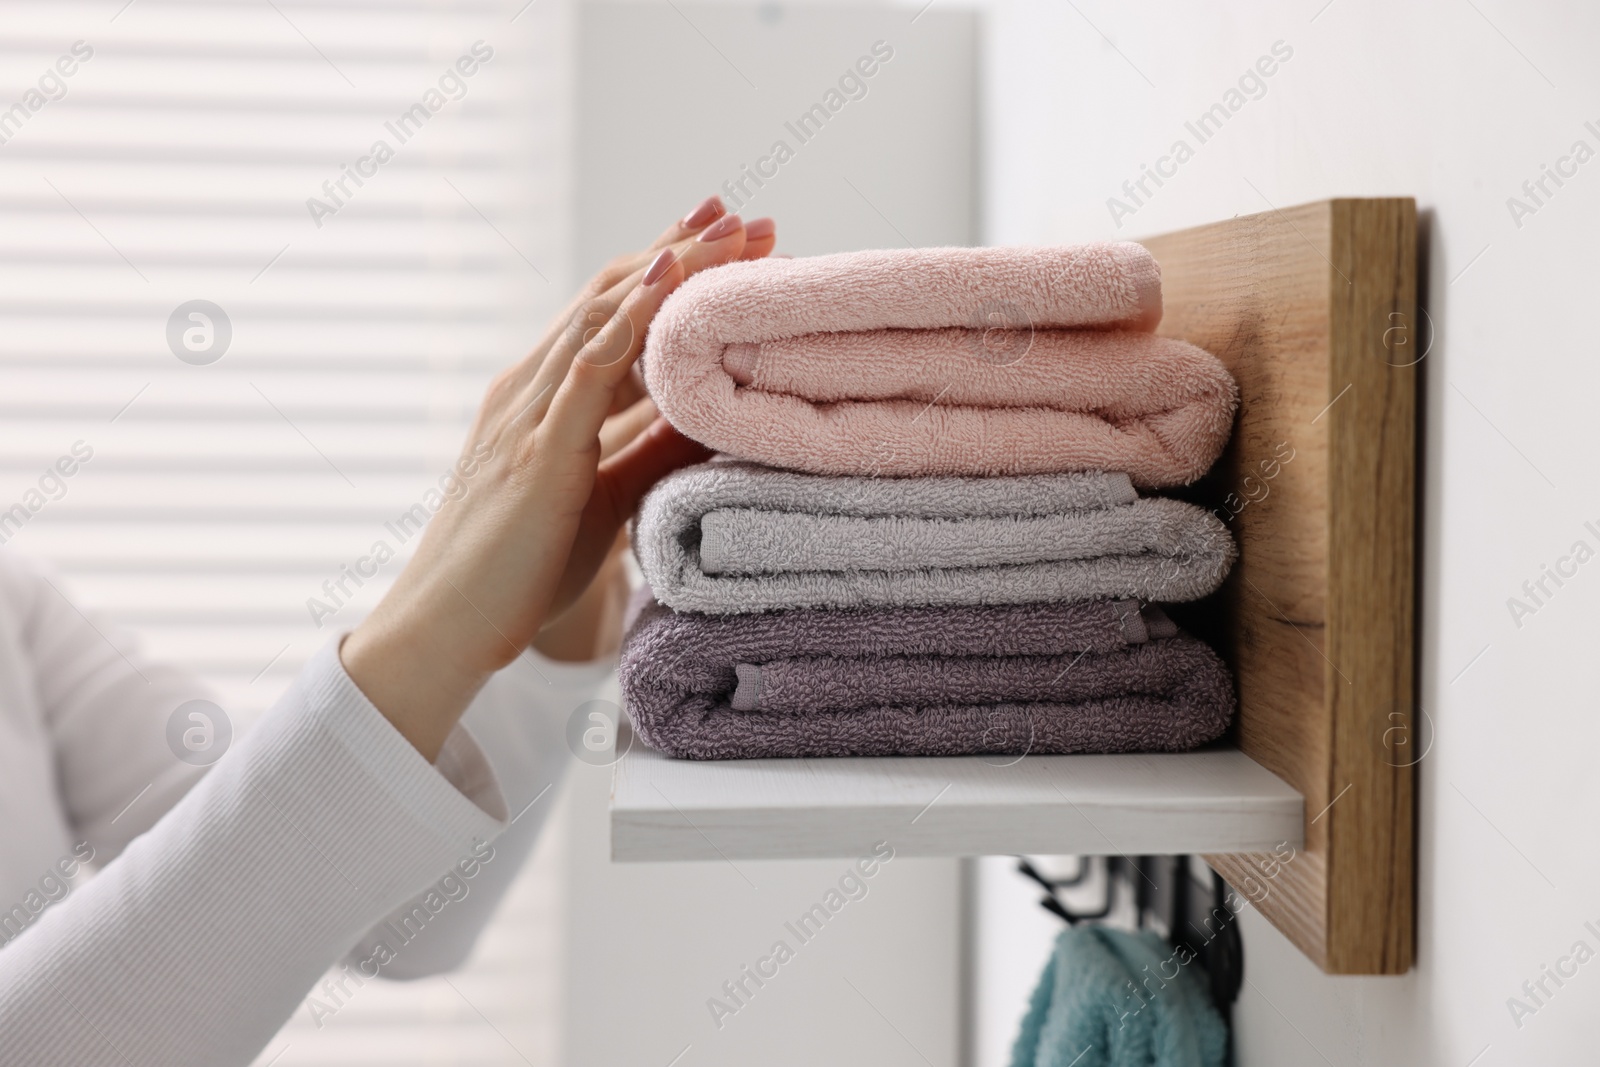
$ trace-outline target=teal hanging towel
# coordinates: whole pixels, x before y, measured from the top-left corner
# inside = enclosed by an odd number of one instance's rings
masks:
[[[1130,932],[1099,926],[1078,926],[1064,930],[1032,996],[1012,1052],[1011,1067],[1224,1067],[1227,1047],[1226,1025],[1208,995],[1206,978],[1197,961],[1150,931]]]

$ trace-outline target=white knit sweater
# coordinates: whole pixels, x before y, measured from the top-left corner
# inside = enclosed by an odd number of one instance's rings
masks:
[[[333,642],[320,651],[267,714],[209,770],[178,760],[166,737],[174,708],[207,692],[186,672],[148,661],[125,633],[82,614],[60,594],[60,580],[0,549],[0,942],[0,1064],[45,1067],[107,1064],[119,1067],[220,1067],[249,1064],[329,967],[344,959],[352,972],[409,978],[459,964],[534,841],[570,755],[563,740],[566,717],[601,685],[606,666],[519,662],[490,681],[432,766],[384,719],[345,674]],[[74,887],[70,879],[91,855],[96,874]]]

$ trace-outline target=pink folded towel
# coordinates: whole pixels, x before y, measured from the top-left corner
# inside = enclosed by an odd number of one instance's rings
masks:
[[[662,413],[685,434],[720,452],[780,467],[821,474],[894,476],[1031,474],[1081,470],[1124,470],[1141,488],[1187,484],[1210,467],[1226,444],[1237,399],[1236,386],[1219,361],[1199,348],[1148,333],[1160,319],[1159,268],[1144,247],[1125,243],[1048,248],[949,248],[849,253],[811,258],[741,262],[700,273],[669,297],[649,329],[645,359],[645,380]]]

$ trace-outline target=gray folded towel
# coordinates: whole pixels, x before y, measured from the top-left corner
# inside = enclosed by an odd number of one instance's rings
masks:
[[[866,478],[804,474],[719,458],[675,473],[662,481],[644,501],[634,529],[634,546],[645,576],[661,602],[677,610],[731,615],[781,609],[1004,604],[1125,597],[1174,602],[1204,597],[1221,585],[1237,553],[1224,524],[1198,506],[1163,498],[1139,498],[1126,474],[1093,472],[1000,477]]]

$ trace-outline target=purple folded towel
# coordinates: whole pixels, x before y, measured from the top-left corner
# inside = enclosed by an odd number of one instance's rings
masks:
[[[675,613],[641,591],[622,651],[620,675],[627,710],[642,740],[670,756],[690,759],[1158,751],[1186,750],[1216,738],[1227,728],[1235,704],[1227,668],[1207,645],[1179,631],[1157,608],[1139,609],[1135,601],[1099,601],[975,607],[785,611],[747,615]]]

